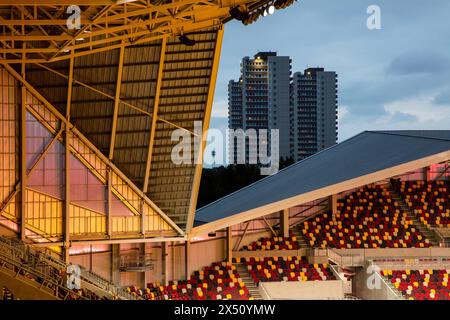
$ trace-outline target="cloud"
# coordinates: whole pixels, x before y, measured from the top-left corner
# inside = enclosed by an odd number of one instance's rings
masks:
[[[435,97],[436,95],[431,94],[429,95],[425,95],[413,97],[393,102],[385,105],[386,111],[391,114],[391,118],[397,113],[401,113],[415,117],[417,122],[408,124],[412,127],[419,124],[423,127],[423,125],[430,129],[445,129],[445,127],[438,128],[433,126],[436,124],[440,124],[445,120],[447,129],[450,122],[450,105],[438,105],[434,104]]]
[[[418,121],[418,120],[417,116],[410,114],[402,112],[394,112],[390,117],[390,122],[395,123],[413,123]]]
[[[441,55],[437,53],[429,52],[407,52],[393,59],[387,68],[386,71],[387,74],[396,75],[402,75],[427,74],[436,74],[443,73],[447,71],[450,64],[448,57]]]
[[[446,88],[446,90],[440,93],[434,98],[433,103],[437,105],[450,105],[450,88]]]
[[[356,134],[365,130],[409,130],[414,129],[418,130],[443,129],[447,129],[450,122],[450,103],[445,105],[440,105],[435,103],[437,93],[412,96],[383,104],[380,106],[384,110],[383,115],[371,117],[362,117],[357,114],[353,114],[348,111],[347,107],[340,108],[339,111],[345,113],[339,117],[339,141],[345,140]]]
[[[369,31],[366,26],[366,8],[374,2],[370,0],[344,0],[340,1],[318,0],[303,0],[285,10],[281,10],[272,16],[262,18],[248,27],[237,21],[226,23],[212,120],[223,120],[222,124],[215,122],[210,126],[226,126],[227,90],[228,80],[239,78],[241,58],[265,50],[277,51],[279,55],[290,55],[293,63],[292,72],[301,71],[310,66],[321,66],[338,73],[339,127],[339,141],[348,138],[364,130],[401,129],[419,129],[448,128],[450,101],[450,53],[448,49],[450,34],[447,17],[450,9],[450,0],[435,0],[432,5],[425,5],[423,0],[378,0],[382,16],[382,30]]]

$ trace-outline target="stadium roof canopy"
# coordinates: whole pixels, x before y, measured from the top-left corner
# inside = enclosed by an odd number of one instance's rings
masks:
[[[220,199],[196,211],[196,223],[191,236],[199,235],[214,231],[298,205],[404,173],[426,167],[432,164],[439,163],[450,160],[450,131],[366,131],[286,168],[253,184]]]
[[[194,122],[201,121],[203,130],[203,148],[209,123],[223,35],[223,24],[231,19],[230,10],[238,6],[246,12],[260,14],[268,0],[96,0],[0,0],[0,64],[35,96],[42,96],[54,112],[67,123],[68,130],[73,127],[91,142],[97,151],[103,154],[132,184],[148,196],[169,219],[187,233],[193,224],[202,167],[200,164],[175,165],[171,160],[171,151],[176,142],[171,140],[172,130],[181,129],[194,136]],[[136,201],[123,194],[124,201]]]

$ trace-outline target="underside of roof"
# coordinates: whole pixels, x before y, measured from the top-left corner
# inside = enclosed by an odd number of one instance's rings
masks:
[[[287,168],[212,203],[196,211],[196,226],[193,233],[214,231],[224,227],[288,208],[294,205],[314,200],[366,184],[378,181],[395,175],[425,167],[431,164],[450,160],[450,131],[366,131],[352,138],[320,152]]]
[[[171,141],[171,131],[181,128],[193,133],[195,120],[204,123],[213,72],[213,66],[215,55],[219,54],[218,29],[210,29],[189,34],[197,43],[193,46],[182,45],[176,37],[145,44],[74,58],[73,63],[73,89],[70,113],[71,122],[126,174],[139,187],[147,190],[147,195],[176,223],[182,227],[186,224],[191,195],[195,165],[174,165],[171,160],[171,150],[178,141]],[[30,65],[27,69],[27,80],[51,103],[58,108],[61,114],[66,114],[67,101],[67,91],[70,61],[61,61],[42,65]],[[120,103],[116,103],[114,96],[119,95]],[[158,121],[152,122],[152,118],[155,113]],[[159,100],[155,109],[157,91]],[[158,80],[160,65],[163,69]],[[155,125],[153,137],[151,124]]]
[[[270,0],[161,0],[157,1],[139,0],[128,1],[108,0],[0,0],[0,63],[6,67],[13,67],[18,74],[41,95],[119,169],[177,224],[188,231],[192,228],[201,174],[202,165],[193,160],[193,164],[175,165],[171,159],[171,152],[177,141],[171,141],[171,133],[178,128],[194,136],[194,122],[201,121],[203,131],[208,129],[220,54],[224,23],[232,19],[231,8],[252,21],[260,17]],[[201,146],[205,147],[205,136],[202,131],[203,140]],[[281,9],[285,7],[285,3],[279,3]]]

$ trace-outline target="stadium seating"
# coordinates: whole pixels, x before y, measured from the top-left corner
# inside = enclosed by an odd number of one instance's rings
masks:
[[[11,291],[5,286],[3,286],[2,290],[2,294],[1,296],[2,300],[14,300],[14,297]]]
[[[253,242],[249,245],[242,247],[242,251],[270,250],[299,250],[299,244],[295,236],[291,235],[290,237],[282,237],[262,238],[257,241]]]
[[[147,300],[252,300],[248,290],[240,278],[235,268],[232,264],[225,262],[219,262],[207,267],[200,271],[195,271],[188,281],[172,281],[166,286],[155,283],[147,283],[147,287],[144,291],[137,287],[127,288],[132,294]]]
[[[386,278],[407,298],[413,300],[450,300],[450,289],[449,276],[450,270],[438,270],[428,269],[426,270],[384,270],[380,273]]]
[[[265,257],[263,258],[253,257],[251,258],[237,258],[233,261],[237,263],[242,263],[246,266],[251,277],[256,284],[260,282],[285,281],[311,281],[334,280],[335,278],[329,266],[325,264],[310,264],[305,257]]]
[[[395,180],[392,184],[394,188],[403,198],[408,206],[419,218],[424,225],[431,226],[446,227],[450,226],[450,181],[401,181]]]
[[[430,246],[429,240],[424,237],[413,225],[406,212],[402,212],[398,203],[392,199],[390,192],[385,187],[376,185],[364,187],[338,200],[338,208],[334,218],[331,213],[325,213],[303,222],[302,233],[311,247],[352,248],[405,248],[414,247],[421,248]]]

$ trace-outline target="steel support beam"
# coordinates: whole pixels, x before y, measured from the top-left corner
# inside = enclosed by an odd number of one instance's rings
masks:
[[[243,240],[248,230],[250,223],[250,221],[249,220],[246,224],[246,225],[242,234],[242,235],[239,236],[239,239],[236,244],[234,248],[235,251],[238,251],[240,247],[241,243]]]
[[[47,153],[49,149],[53,146],[54,142],[60,138],[62,133],[63,133],[63,130],[60,130],[52,139],[47,145],[39,156],[38,158],[33,164],[26,172],[26,181],[33,171],[43,159]],[[22,184],[21,179],[15,186],[14,190],[10,193],[2,205],[0,209],[0,216],[6,208],[18,193],[21,192]]]
[[[422,173],[423,171],[423,180],[425,181],[429,181],[430,179],[430,167],[428,166],[429,167],[424,167]]]
[[[120,244],[111,244],[111,262],[110,267],[111,265],[110,275],[111,281],[116,285],[120,285]]]
[[[107,217],[106,223],[107,235],[110,240],[112,236],[112,211],[111,213],[112,208],[111,203],[112,205],[112,184],[111,180],[112,176],[110,167],[109,169],[108,167],[108,172],[106,190],[106,213]]]
[[[191,271],[190,270],[190,255],[191,251],[190,248],[191,244],[189,240],[186,240],[184,244],[184,248],[185,268],[185,279],[188,280],[189,280]]]
[[[77,79],[74,78],[73,81],[74,84],[82,86],[88,89],[109,99],[115,101],[116,97],[115,96],[102,91]],[[146,115],[148,116],[152,116],[152,114],[134,105],[120,99],[119,100],[120,104],[121,104]],[[63,78],[68,79],[68,76],[51,68],[40,63],[34,63],[35,65],[40,67],[59,76]]]
[[[142,272],[139,272],[139,281],[141,288],[146,288],[146,274],[145,267]],[[145,266],[146,254],[146,244],[144,243],[140,243],[139,246],[139,257],[144,257],[143,259],[144,263],[144,267]],[[141,259],[139,258],[138,262]]]
[[[147,194],[150,175],[152,157],[157,124],[159,103],[163,74],[165,55],[167,39],[165,36],[162,41],[161,48],[159,63],[157,80],[155,97],[154,102],[152,118],[150,136],[145,174],[144,179],[143,192]]]
[[[72,245],[86,245],[117,244],[128,244],[147,243],[158,242],[185,241],[188,239],[185,237],[158,237],[150,238],[134,237],[132,238],[113,239],[109,240],[108,239],[94,240],[96,239],[90,240],[78,240],[72,239],[71,242]],[[64,242],[47,242],[33,243],[33,246],[39,247],[58,246],[64,246]]]
[[[32,165],[27,171],[27,176],[31,176],[30,175],[33,171],[45,157],[56,141],[60,139],[62,134],[64,130],[62,129],[55,135],[54,135],[50,142],[47,144],[42,152],[36,160]]]
[[[233,245],[233,235],[232,228],[231,226],[226,228],[226,258],[229,263],[233,262],[232,261]]]
[[[161,281],[164,285],[168,285],[168,266],[167,262],[168,252],[168,243],[166,242],[162,242],[161,245],[161,265],[162,263],[161,269],[162,281]]]
[[[68,126],[74,135],[90,148],[95,155],[105,163],[107,167],[111,169],[116,174],[140,197],[142,197],[151,208],[158,214],[177,232],[184,238],[185,232],[178,227],[158,206],[145,195],[140,188],[139,188],[124,174],[102,153],[78,130],[69,122],[67,120],[65,116],[63,115],[47,100],[28,82],[8,64],[3,64],[4,68],[14,77],[25,86],[30,93],[34,96],[57,118],[61,121],[63,125]],[[31,112],[34,110],[27,105],[27,109]]]
[[[289,224],[290,226],[289,219],[289,209],[285,209],[280,212],[280,230],[283,237],[289,237]]]
[[[26,197],[27,175],[26,152],[26,142],[27,138],[26,121],[26,105],[27,91],[25,86],[21,83],[21,95],[20,118],[20,182],[20,216],[19,231],[21,240],[25,240],[26,236]],[[26,64],[22,62],[21,73],[22,77],[26,80]]]
[[[336,222],[337,204],[337,194],[334,194],[329,196],[329,210],[331,211],[332,219],[335,223]]]
[[[110,146],[109,155],[109,160],[112,160],[114,155],[114,149],[116,137],[117,127],[118,116],[120,103],[120,98],[123,68],[124,55],[125,47],[121,45],[120,49],[118,65],[118,69],[116,85],[116,89],[114,101],[114,108],[112,125],[111,134]]]
[[[277,235],[277,234],[274,230],[273,228],[269,223],[265,217],[263,216],[262,218],[264,222],[270,230],[272,234],[272,235],[276,237]]]
[[[217,36],[212,67],[210,78],[207,102],[205,112],[204,112],[202,141],[201,143],[200,150],[198,150],[197,161],[195,167],[193,182],[192,186],[186,226],[186,233],[189,234],[193,227],[200,183],[203,165],[203,152],[206,146],[207,132],[209,128],[215,89],[220,59],[220,56],[224,31],[222,27],[217,32]]]
[[[71,155],[70,148],[70,142],[71,136],[70,127],[67,125],[70,123],[71,107],[72,94],[73,82],[73,74],[74,60],[72,57],[69,64],[69,74],[67,95],[66,116],[65,137],[64,141],[65,145],[65,192],[64,201],[63,224],[64,245],[63,252],[63,257],[66,262],[69,262],[70,240],[70,183],[70,159]]]

